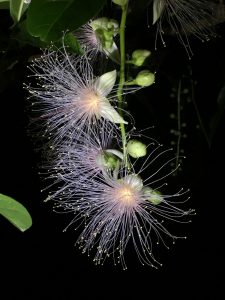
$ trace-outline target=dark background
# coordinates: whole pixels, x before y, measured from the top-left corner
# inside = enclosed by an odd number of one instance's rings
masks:
[[[44,197],[40,191],[43,186],[38,174],[39,159],[27,134],[26,94],[22,87],[27,75],[26,67],[28,58],[39,51],[32,47],[11,47],[6,58],[15,57],[16,64],[6,71],[1,59],[1,67],[0,97],[1,105],[1,192],[15,198],[26,206],[33,219],[33,225],[28,231],[21,233],[3,218],[0,218],[0,250],[1,264],[0,295],[1,299],[153,299],[169,298],[174,299],[222,299],[224,295],[224,172],[225,163],[224,158],[225,148],[224,143],[225,119],[223,114],[213,135],[211,146],[208,145],[201,129],[191,93],[191,84],[193,84],[196,103],[206,130],[210,133],[210,123],[216,113],[218,96],[225,83],[225,46],[224,23],[217,26],[218,37],[206,43],[190,38],[194,55],[190,61],[183,48],[172,35],[167,37],[167,47],[163,48],[160,43],[155,53],[153,43],[155,38],[146,26],[130,24],[127,29],[127,50],[145,47],[154,51],[149,67],[156,71],[156,84],[132,96],[128,105],[130,112],[134,115],[138,129],[155,125],[151,132],[152,136],[169,148],[174,138],[170,131],[176,127],[176,121],[170,118],[171,113],[176,113],[177,102],[171,93],[176,93],[179,80],[182,79],[182,88],[188,88],[188,96],[182,95],[183,109],[181,113],[182,119],[187,125],[183,130],[187,137],[181,139],[181,145],[187,158],[183,161],[182,169],[174,182],[191,188],[190,206],[196,209],[197,215],[192,218],[193,222],[188,225],[179,225],[178,230],[188,236],[188,240],[180,240],[168,251],[161,246],[155,249],[155,254],[164,265],[157,270],[141,265],[131,251],[127,250],[128,270],[123,271],[120,265],[115,267],[109,261],[103,266],[94,266],[92,258],[81,254],[80,250],[74,246],[76,235],[72,227],[65,234],[63,230],[70,221],[70,216],[55,214],[50,204],[43,203]],[[7,15],[1,12],[0,20],[1,26],[1,41],[5,43],[9,34],[8,27],[9,21]]]

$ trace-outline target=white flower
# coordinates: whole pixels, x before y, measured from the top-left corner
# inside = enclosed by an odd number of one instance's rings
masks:
[[[80,27],[75,33],[77,39],[83,49],[94,61],[96,57],[99,53],[103,53],[114,61],[119,63],[120,59],[119,52],[116,43],[114,42],[114,38],[118,32],[119,26],[116,20],[105,18],[101,18],[90,21],[86,24]]]
[[[116,98],[114,87],[116,80],[116,71],[110,71],[98,77],[94,76],[92,68],[87,57],[77,58],[69,55],[65,50],[49,50],[40,58],[35,60],[30,68],[33,72],[33,76],[39,81],[36,87],[26,86],[35,102],[33,100],[33,111],[38,115],[37,122],[42,123],[47,127],[47,137],[51,138],[53,144],[58,144],[68,133],[81,135],[83,131],[88,131],[90,128],[97,127],[101,128],[101,123],[108,121],[113,128],[115,123],[126,123],[112,105]]]
[[[166,19],[166,20],[172,28],[173,32],[177,34],[179,40],[184,46],[189,56],[192,56],[192,53],[188,38],[188,35],[192,34],[198,38],[203,41],[207,41],[211,37],[215,35],[212,29],[212,27],[215,22],[210,3],[208,0],[154,0],[153,5],[153,24],[157,22],[158,29],[157,30],[157,34],[159,34],[165,46],[165,43],[163,37],[164,32],[163,27],[163,20]]]
[[[50,162],[43,168],[48,170],[48,174],[52,173],[52,177],[62,181],[71,181],[72,187],[79,186],[83,183],[93,178],[101,178],[103,172],[112,171],[116,168],[119,161],[123,159],[123,154],[116,149],[111,149],[115,146],[119,148],[119,144],[121,143],[119,133],[114,128],[110,127],[109,128],[105,122],[100,131],[96,132],[91,129],[88,133],[84,133],[80,136],[74,136],[73,140],[67,139],[55,150],[55,157],[53,161]]]
[[[48,198],[55,201],[57,210],[73,214],[73,219],[69,225],[78,223],[78,228],[83,222],[85,225],[77,241],[84,253],[96,249],[94,260],[97,264],[103,264],[107,257],[112,257],[115,263],[121,263],[125,269],[126,267],[125,259],[124,255],[129,241],[133,244],[134,248],[141,263],[156,267],[160,265],[153,255],[153,248],[155,243],[161,242],[166,245],[162,235],[167,235],[175,241],[178,237],[170,233],[166,228],[166,221],[186,222],[186,216],[192,213],[192,210],[185,211],[178,207],[188,199],[182,199],[186,193],[181,189],[176,193],[172,195],[164,194],[158,191],[164,189],[165,184],[156,184],[169,174],[160,175],[161,172],[172,160],[167,161],[160,166],[156,163],[166,151],[157,153],[160,147],[158,146],[153,150],[149,156],[144,162],[139,172],[135,174],[134,165],[130,165],[129,170],[121,166],[117,171],[117,177],[113,171],[102,172],[100,176],[92,176],[80,181],[76,173],[76,164],[67,168],[68,177],[62,179],[62,188],[52,193]],[[143,180],[140,175],[148,166],[151,171],[146,180]],[[58,177],[60,179],[60,171],[57,169]],[[176,201],[180,196],[182,200]]]

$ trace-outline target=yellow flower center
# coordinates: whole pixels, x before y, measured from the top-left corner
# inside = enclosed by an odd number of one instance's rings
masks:
[[[124,206],[131,207],[136,206],[136,194],[133,188],[129,186],[123,186],[118,189],[116,193],[116,197],[117,201],[124,205]]]
[[[99,95],[93,91],[88,91],[88,92],[84,94],[82,101],[84,103],[82,103],[84,107],[86,112],[90,115],[98,115],[99,113],[100,107],[100,99],[101,99]]]

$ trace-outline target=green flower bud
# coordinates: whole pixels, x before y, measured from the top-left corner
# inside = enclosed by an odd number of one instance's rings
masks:
[[[115,169],[117,165],[118,159],[115,155],[111,154],[108,154],[108,153],[104,155],[105,165],[107,169],[113,170]]]
[[[144,195],[145,196],[147,197],[147,201],[151,202],[152,204],[156,205],[160,204],[163,200],[163,197],[162,197],[160,192],[156,190],[154,190],[149,187],[144,187],[142,191],[143,191]]]
[[[109,19],[105,17],[103,17],[101,18],[95,19],[95,20],[90,23],[92,24],[90,24],[94,31],[96,31],[98,29],[104,29],[108,31],[109,30],[113,31],[114,36],[118,33],[119,27],[119,25],[117,21],[113,19]]]
[[[123,6],[127,4],[127,0],[112,0],[112,2],[120,6]]]
[[[107,41],[112,40],[113,36],[113,33],[110,31],[104,31],[104,29],[102,33],[103,35],[105,40]]]
[[[118,33],[119,31],[119,25],[117,21],[113,19],[109,19],[105,17],[104,17],[93,20],[90,24],[92,28],[93,29],[97,39],[106,55],[112,59],[114,61],[118,63],[120,62],[120,59],[119,52],[115,43],[113,39]]]
[[[149,50],[141,49],[137,49],[139,50],[135,50],[132,54],[132,58],[131,62],[135,65],[138,66],[142,66],[147,57],[148,57],[152,54],[151,53]]]
[[[131,140],[127,143],[127,151],[131,157],[136,158],[142,157],[146,155],[147,151],[146,149],[146,145],[141,142],[137,140],[133,140],[135,139]]]
[[[147,70],[142,70],[144,71],[139,72],[135,80],[135,83],[140,86],[146,87],[152,85],[155,81],[155,77],[154,73],[151,73],[151,72]]]
[[[103,48],[107,50],[110,50],[112,48],[113,42],[114,41],[106,40],[105,40],[103,44]]]
[[[107,29],[107,25],[109,21],[109,19],[105,17],[100,18],[96,19],[95,20],[90,23],[90,24],[94,31],[95,31],[100,28],[101,29]]]
[[[107,50],[107,49],[111,49],[113,44],[113,32],[109,31],[100,28],[95,31],[95,32],[98,38],[101,42],[103,48]]]
[[[115,36],[119,31],[119,25],[117,21],[113,19],[109,19],[108,24],[107,22],[107,27],[109,30],[113,30]]]

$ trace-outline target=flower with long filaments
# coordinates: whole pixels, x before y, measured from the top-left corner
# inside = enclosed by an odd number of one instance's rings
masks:
[[[79,134],[94,127],[101,127],[102,122],[108,122],[110,126],[115,126],[116,123],[126,123],[112,105],[116,98],[116,90],[114,87],[116,80],[116,71],[110,71],[98,77],[94,76],[92,68],[87,57],[74,57],[66,52],[65,47],[61,50],[48,50],[40,58],[35,60],[30,68],[34,77],[39,81],[36,87],[26,86],[30,93],[33,100],[34,98],[32,110],[38,115],[35,120],[37,123],[45,125],[48,137],[52,138],[52,144],[58,143],[69,133],[74,133]]]
[[[154,251],[153,246],[161,241],[166,246],[164,235],[170,237],[174,241],[179,237],[170,233],[166,226],[167,221],[183,222],[187,222],[186,217],[194,211],[190,210],[183,210],[178,206],[187,201],[186,192],[181,189],[172,195],[164,194],[160,192],[164,189],[165,184],[159,182],[170,174],[160,175],[161,171],[169,165],[171,161],[170,159],[160,166],[155,165],[156,161],[160,160],[167,151],[159,152],[159,145],[151,153],[145,161],[139,171],[135,173],[135,165],[130,165],[129,169],[125,168],[121,165],[116,174],[110,171],[100,173],[101,175],[97,177],[92,177],[85,181],[77,182],[79,178],[72,166],[67,170],[70,176],[62,179],[64,187],[48,196],[48,200],[53,200],[56,205],[55,209],[65,212],[76,214],[69,225],[79,223],[78,227],[83,224],[84,228],[79,237],[77,243],[84,252],[96,251],[94,258],[95,264],[103,264],[107,257],[112,257],[115,264],[120,262],[124,268],[126,268],[125,253],[127,246],[132,244],[141,263],[156,267],[161,264],[155,258],[153,254]],[[141,175],[147,168],[151,170],[150,174],[146,180],[142,180]],[[60,177],[59,171],[57,170],[58,176]]]
[[[118,49],[116,43],[114,42],[114,38],[118,32],[119,26],[116,20],[105,18],[100,18],[98,19],[92,20],[80,27],[75,33],[75,35],[82,48],[87,54],[89,56],[94,60],[98,54],[104,54],[109,57],[113,60],[118,63],[120,59]]]
[[[119,151],[121,142],[119,134],[115,129],[104,124],[99,132],[91,131],[84,133],[80,137],[74,136],[73,140],[68,139],[57,148],[55,152],[55,158],[49,164],[43,166],[43,169],[47,170],[50,181],[54,178],[58,181],[67,181],[66,190],[68,187],[68,183],[71,178],[71,184],[74,189],[75,185],[79,187],[82,181],[86,183],[91,179],[99,177],[100,179],[102,173],[115,170],[119,163],[123,158],[123,154]],[[116,150],[112,147],[118,148]],[[57,193],[61,192],[59,189]],[[49,177],[51,172],[52,176]],[[62,187],[63,190],[66,187]]]
[[[100,41],[96,35],[91,25],[90,26],[90,21],[79,28],[75,33],[75,35],[82,48],[86,53],[89,52],[91,57],[93,57],[95,58],[98,53],[102,53],[104,52]]]
[[[203,41],[208,41],[214,34],[212,27],[215,23],[215,19],[213,15],[211,2],[207,0],[153,0],[153,24],[157,22],[157,35],[159,34],[164,45],[165,45],[163,36],[164,32],[163,27],[163,22],[165,18],[175,34],[177,34],[179,40],[184,46],[189,56],[193,56],[189,42],[188,36],[192,34],[198,38]]]

